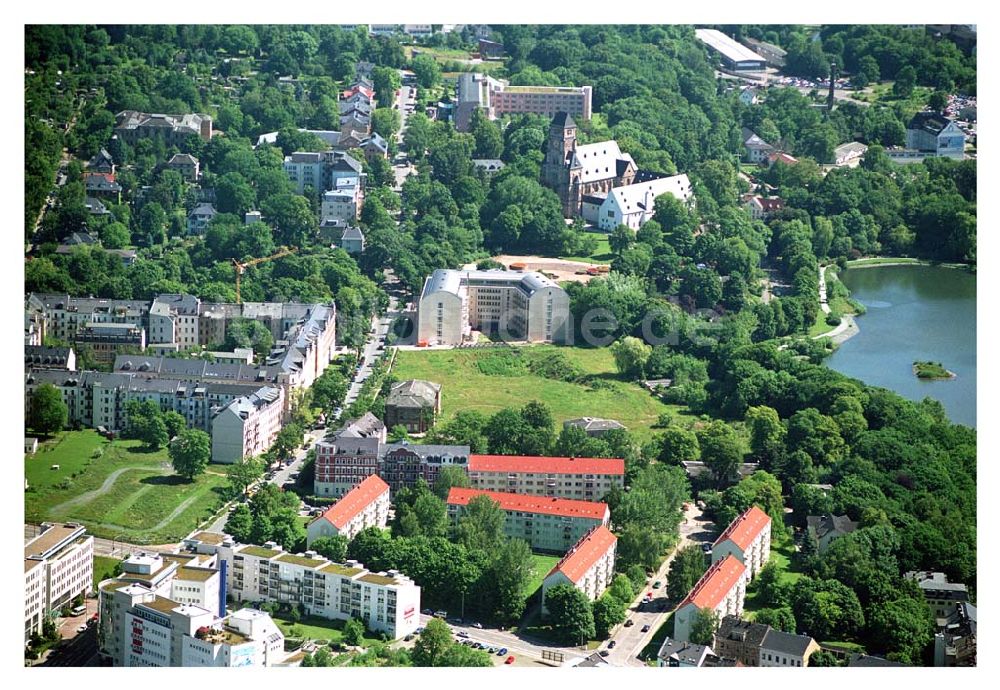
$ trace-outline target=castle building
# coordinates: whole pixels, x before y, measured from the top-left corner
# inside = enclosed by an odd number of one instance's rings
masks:
[[[580,216],[583,197],[606,194],[613,188],[633,184],[638,168],[630,155],[621,151],[616,141],[612,140],[583,145],[577,144],[577,125],[569,114],[561,112],[555,115],[550,126],[546,155],[542,167],[542,183],[556,192],[562,202],[564,216],[570,218]]]

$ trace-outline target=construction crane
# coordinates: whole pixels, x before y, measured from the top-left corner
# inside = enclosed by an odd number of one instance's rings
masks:
[[[266,257],[251,259],[245,262],[241,262],[235,259],[232,260],[235,268],[236,276],[236,300],[237,304],[242,304],[240,288],[241,288],[241,277],[246,268],[275,259],[290,255],[298,251],[298,247],[282,247],[278,252]]]

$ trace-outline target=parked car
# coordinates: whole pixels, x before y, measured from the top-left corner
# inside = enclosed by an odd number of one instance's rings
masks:
[[[650,629],[650,625],[648,624],[642,625],[641,632],[645,633],[649,631]]]
[[[497,656],[502,656],[506,655],[508,651],[507,648],[500,648],[497,652]]]
[[[404,641],[409,641],[413,640],[415,636],[411,633],[412,634],[408,634],[404,637]]]
[[[613,649],[616,645],[617,644],[616,640],[612,640],[608,643],[607,648],[609,649]]]
[[[707,554],[712,552],[712,544],[708,543],[703,543],[701,547],[703,552]]]
[[[483,625],[479,622],[475,622],[471,624],[471,627],[478,629],[482,629]]]
[[[515,660],[515,656],[511,655],[512,656],[508,656],[504,663],[507,665],[513,664]]]
[[[660,588],[662,586],[662,582],[657,580],[653,585],[653,588],[656,589]]]
[[[624,627],[630,627],[634,625],[634,623],[632,619],[625,620]]]
[[[87,631],[88,627],[86,624],[82,624],[77,627],[76,630],[77,633],[83,633]]]
[[[428,616],[433,615],[433,610],[429,608],[426,608],[421,611],[421,613]]]
[[[463,631],[459,631],[457,634],[458,637],[464,638],[468,638],[469,634],[467,632]]]
[[[599,655],[602,657],[608,657],[610,652],[606,649],[603,649],[599,651]]]
[[[447,612],[442,610],[440,610],[432,613],[433,617],[441,619],[447,619]]]
[[[414,630],[414,634],[419,634],[423,632],[425,628],[423,627],[425,626],[420,626]]]

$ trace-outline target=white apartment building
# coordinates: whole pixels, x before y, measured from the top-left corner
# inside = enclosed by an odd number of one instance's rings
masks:
[[[316,539],[338,535],[350,540],[362,530],[374,526],[385,529],[387,523],[390,504],[390,486],[376,475],[371,475],[341,498],[332,506],[307,526],[307,546],[311,546]]]
[[[596,527],[609,524],[610,512],[606,503],[586,501],[454,487],[449,492],[446,503],[450,518],[455,521],[459,520],[472,500],[484,496],[498,503],[505,516],[504,532],[508,537],[524,539],[533,549],[564,554]]]
[[[668,193],[684,203],[690,203],[693,199],[691,184],[686,173],[612,188],[605,193],[586,195],[582,198],[582,214],[584,219],[597,225],[602,230],[610,232],[620,225],[624,225],[636,231],[655,214],[655,198]]]
[[[542,588],[542,612],[546,613],[545,596],[548,589],[559,584],[570,584],[583,592],[592,601],[596,600],[611,583],[614,577],[617,537],[604,525],[599,525],[584,535],[544,578]]]
[[[303,606],[306,614],[334,620],[361,619],[371,631],[386,633],[396,640],[412,632],[419,626],[420,588],[410,578],[395,570],[377,573],[370,572],[356,561],[347,561],[343,564],[333,563],[310,551],[300,555],[290,554],[272,542],[259,546],[238,545],[228,538],[218,549],[218,559],[227,563],[229,592],[236,601],[260,602],[269,601]]]
[[[234,400],[216,414],[212,420],[212,461],[230,464],[239,462],[244,458],[258,455],[269,449],[281,429],[282,415],[284,407],[284,390],[279,387],[263,387],[251,395],[238,398]]]
[[[181,294],[161,294],[154,299],[149,310],[149,323],[147,343],[169,345],[178,350],[185,350],[199,345],[199,317],[201,300],[193,296]]]
[[[34,632],[40,633],[44,619],[80,594],[88,594],[92,591],[94,538],[86,533],[86,527],[76,524],[42,523],[40,534],[24,544],[25,603],[25,644]]]
[[[336,180],[334,189],[325,192],[322,197],[320,222],[341,220],[350,223],[356,222],[360,211],[361,191],[359,178],[354,177],[344,177]]]
[[[471,488],[486,490],[593,501],[603,499],[614,485],[624,487],[624,463],[623,459],[480,455],[469,455],[468,470]]]
[[[570,336],[569,299],[565,291],[554,281],[537,272],[493,271],[463,271],[439,269],[425,280],[418,306],[418,343],[457,345],[471,338],[473,329],[484,333],[497,333],[509,340],[536,342],[565,342]]]
[[[720,620],[727,615],[734,615],[738,617],[742,614],[746,590],[746,569],[742,563],[731,555],[711,565],[674,612],[674,640],[688,642],[692,625],[698,610],[709,609],[715,611]]]
[[[718,538],[713,545],[712,557],[713,563],[720,561],[731,555],[746,567],[746,577],[749,582],[767,564],[770,553],[772,519],[755,504],[734,520]]]

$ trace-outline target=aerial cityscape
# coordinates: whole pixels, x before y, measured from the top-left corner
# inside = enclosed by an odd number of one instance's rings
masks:
[[[965,24],[289,24],[36,25],[24,28],[24,666],[29,667],[474,667],[653,667],[977,667],[977,27]]]

